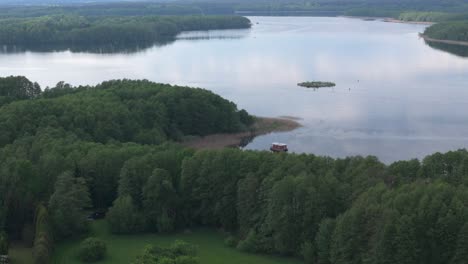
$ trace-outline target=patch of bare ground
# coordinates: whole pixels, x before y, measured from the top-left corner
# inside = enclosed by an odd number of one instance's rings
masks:
[[[245,145],[245,143],[250,141],[257,136],[275,132],[282,132],[291,131],[300,127],[302,125],[296,121],[300,118],[282,116],[284,117],[273,118],[257,117],[256,116],[254,124],[250,127],[248,131],[237,133],[215,134],[203,137],[194,137],[187,140],[182,143],[185,146],[197,149],[221,149],[227,147],[236,147]]]

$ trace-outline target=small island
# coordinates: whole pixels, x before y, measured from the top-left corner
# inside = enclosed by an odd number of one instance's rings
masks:
[[[323,82],[313,81],[311,82],[306,82],[298,83],[297,85],[302,87],[311,88],[317,88],[328,87],[332,87],[336,86],[336,84],[331,82]]]

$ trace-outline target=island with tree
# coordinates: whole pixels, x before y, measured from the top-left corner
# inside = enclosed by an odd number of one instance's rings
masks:
[[[299,86],[309,88],[319,88],[328,87],[332,87],[336,86],[336,84],[332,82],[328,82],[314,81],[306,81],[308,82],[303,82],[296,84]]]

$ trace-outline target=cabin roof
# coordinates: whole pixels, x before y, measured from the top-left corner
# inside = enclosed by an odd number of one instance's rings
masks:
[[[272,142],[272,145],[277,146],[287,146],[287,144],[274,142],[273,144]]]

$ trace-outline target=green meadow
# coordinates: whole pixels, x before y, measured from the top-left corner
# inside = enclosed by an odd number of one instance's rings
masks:
[[[206,229],[196,230],[192,232],[186,232],[168,235],[153,234],[131,235],[113,235],[109,232],[105,221],[101,220],[92,223],[90,236],[98,237],[107,243],[107,257],[102,261],[95,263],[106,264],[128,264],[135,260],[135,257],[140,254],[146,245],[151,244],[167,246],[176,240],[182,240],[198,246],[198,256],[201,264],[300,264],[303,262],[296,259],[258,255],[244,253],[224,245],[224,235],[214,230]],[[69,264],[82,263],[76,256],[79,243],[85,238],[77,240],[64,242],[56,246],[53,263],[58,264]]]

